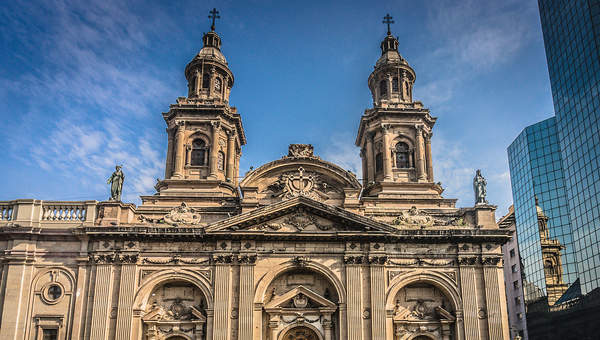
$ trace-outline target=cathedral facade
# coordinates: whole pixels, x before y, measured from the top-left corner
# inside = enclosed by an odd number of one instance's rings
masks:
[[[168,143],[164,179],[157,182],[155,195],[141,197],[141,206],[120,202],[120,187],[113,182],[114,200],[77,202],[24,200],[0,201],[0,339],[239,340],[460,340],[509,339],[500,246],[509,239],[508,232],[498,228],[494,218],[495,207],[484,202],[468,208],[455,208],[456,200],[442,197],[442,185],[434,181],[431,138],[436,118],[411,95],[416,73],[398,52],[398,40],[388,32],[381,44],[381,55],[367,81],[374,103],[361,117],[356,142],[362,160],[363,182],[353,173],[318,157],[310,144],[291,144],[287,155],[252,170],[238,181],[241,148],[247,142],[240,113],[228,103],[235,79],[221,50],[221,39],[213,29],[203,36],[203,47],[184,70],[188,85],[187,97],[179,97],[163,115],[167,128]],[[122,178],[118,169],[111,178]]]

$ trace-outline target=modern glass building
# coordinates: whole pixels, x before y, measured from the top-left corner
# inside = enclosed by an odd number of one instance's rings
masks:
[[[600,287],[600,136],[599,132],[600,102],[600,0],[539,0],[539,7],[553,97],[558,138],[561,149],[566,199],[568,203],[568,213],[571,217],[573,248],[570,252],[574,254],[583,294],[587,294],[594,289]]]
[[[540,233],[539,220],[542,213],[548,218],[547,224],[549,239],[558,241],[562,246],[561,252],[562,280],[566,287],[573,284],[578,277],[568,205],[556,121],[554,117],[525,128],[509,147],[508,151],[518,243],[523,265],[522,273],[524,297],[527,304],[548,297],[547,283],[552,283],[547,274],[550,268],[545,268],[542,253],[545,240]],[[536,196],[538,200],[539,208],[536,207]],[[550,299],[551,305],[555,302]]]

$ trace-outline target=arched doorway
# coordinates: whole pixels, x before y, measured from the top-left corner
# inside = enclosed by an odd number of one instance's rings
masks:
[[[299,326],[301,327],[296,327],[291,329],[285,333],[285,335],[280,339],[285,340],[319,340],[318,336],[314,331],[307,327],[305,327]]]
[[[166,339],[167,340],[187,340],[186,338],[179,336],[173,336]]]

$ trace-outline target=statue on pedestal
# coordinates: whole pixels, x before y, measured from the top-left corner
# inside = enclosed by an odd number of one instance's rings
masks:
[[[122,166],[117,165],[114,171],[107,181],[107,184],[111,184],[111,194],[110,201],[121,201],[121,197],[123,184],[124,180],[124,175],[122,171]]]
[[[473,180],[473,186],[475,194],[475,205],[488,204],[488,202],[486,199],[486,188],[487,182],[481,173],[480,169],[476,170],[476,174]]]

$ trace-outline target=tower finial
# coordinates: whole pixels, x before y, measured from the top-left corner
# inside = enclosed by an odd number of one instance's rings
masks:
[[[387,34],[390,35],[391,35],[390,24],[392,24],[395,22],[392,20],[393,18],[389,13],[382,19],[384,19],[383,22],[385,24],[387,24]]]
[[[207,17],[210,19],[212,19],[211,31],[214,31],[215,29],[215,19],[216,19],[220,18],[219,13],[220,12],[215,9],[217,8],[213,8],[213,10],[209,12],[211,14]]]

